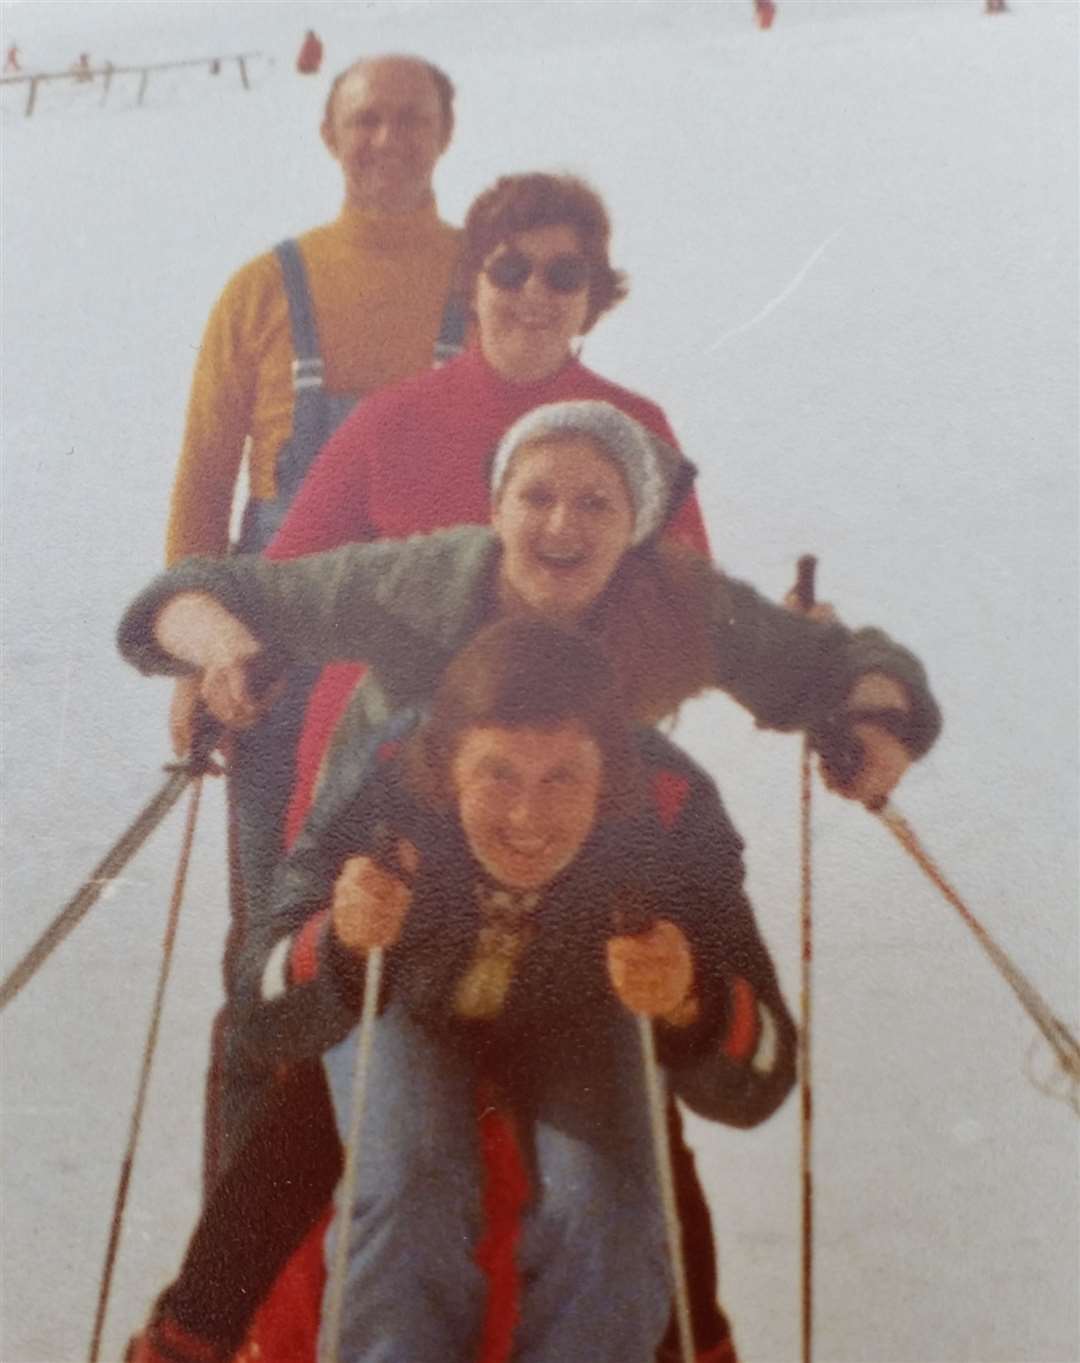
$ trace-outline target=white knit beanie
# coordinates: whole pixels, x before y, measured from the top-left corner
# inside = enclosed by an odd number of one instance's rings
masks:
[[[684,461],[678,451],[646,430],[641,424],[608,402],[597,400],[574,400],[544,405],[527,412],[505,433],[496,450],[491,473],[492,500],[497,500],[512,457],[521,445],[548,437],[583,436],[597,442],[621,470],[630,494],[635,515],[632,543],[637,546],[657,532],[665,522]]]

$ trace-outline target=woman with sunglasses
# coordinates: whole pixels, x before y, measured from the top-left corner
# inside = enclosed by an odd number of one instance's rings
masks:
[[[402,536],[458,524],[486,522],[489,513],[487,471],[493,450],[510,426],[527,411],[547,403],[592,398],[612,403],[673,447],[676,440],[659,406],[603,378],[580,363],[576,344],[628,294],[627,280],[609,260],[610,222],[602,200],[587,184],[572,176],[535,173],[502,177],[471,204],[463,229],[462,290],[469,301],[473,324],[466,352],[441,368],[422,373],[367,398],[327,443],[304,483],[267,555],[272,558],[290,558],[360,540]],[[290,833],[302,823],[325,745],[360,672],[354,667],[335,667],[325,673],[310,703],[298,760],[297,787],[288,822]],[[705,554],[709,547],[696,501],[688,497],[665,534]]]
[[[679,548],[655,543],[684,485],[684,468],[669,447],[608,403],[584,402],[553,405],[525,415],[500,443],[492,469],[493,528],[465,527],[408,540],[356,546],[291,564],[239,559],[210,563],[192,561],[157,581],[130,610],[120,632],[125,655],[145,671],[174,671],[186,663],[199,670],[204,697],[224,722],[240,725],[256,717],[243,672],[256,653],[280,649],[284,657],[317,662],[363,652],[375,668],[364,684],[373,704],[354,703],[312,820],[331,818],[365,767],[374,710],[390,711],[428,695],[449,658],[487,618],[523,610],[582,623],[603,638],[637,720],[654,721],[698,689],[720,685],[770,727],[809,729],[824,747],[831,734],[853,731],[864,745],[862,766],[845,784],[843,793],[868,801],[887,794],[909,761],[932,744],[940,721],[919,662],[876,630],[850,630],[788,614]]]

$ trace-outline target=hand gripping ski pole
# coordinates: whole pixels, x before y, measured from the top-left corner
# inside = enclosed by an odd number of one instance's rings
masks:
[[[974,914],[926,850],[913,828],[890,801],[882,800],[867,807],[885,826],[963,920],[1013,992],[1052,1050],[1065,1087],[1063,1093],[1054,1085],[1033,1080],[1049,1096],[1062,1097],[1080,1114],[1080,1043],[1064,1022],[1056,1016],[1043,997]],[[862,762],[861,742],[855,734],[831,733],[825,758],[834,776],[842,782],[854,776]],[[807,559],[799,561],[800,580]],[[869,711],[864,718],[871,720],[876,717]]]
[[[813,1363],[813,1155],[812,1030],[812,974],[813,952],[812,918],[812,742],[807,735],[802,743],[800,773],[800,876],[801,974],[799,1048],[801,1160],[801,1334],[803,1363]],[[815,600],[816,557],[804,554],[798,561],[794,594],[799,610],[810,612]]]
[[[139,1139],[152,1066],[157,1044],[165,992],[170,971],[183,894],[194,836],[202,786],[202,771],[187,773],[185,782],[194,781],[166,924],[161,961],[144,1048],[135,1101],[129,1125],[128,1138],[117,1188],[87,1362],[97,1363],[111,1290],[112,1280],[121,1234],[132,1172]]]

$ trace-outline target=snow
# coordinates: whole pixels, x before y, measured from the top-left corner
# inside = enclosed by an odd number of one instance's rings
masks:
[[[982,920],[1072,1027],[1080,1022],[1077,904],[1077,7],[1013,0],[1009,15],[986,19],[977,0],[906,3],[782,3],[771,33],[752,27],[749,4],[463,4],[5,5],[3,43],[18,42],[27,69],[64,70],[80,51],[118,63],[260,50],[247,93],[230,67],[155,76],[139,109],[135,87],[45,86],[28,121],[23,86],[0,90],[4,160],[4,971],[11,967],[164,777],[166,685],[137,678],[112,652],[119,609],[155,569],[194,349],[211,302],[232,268],[276,239],[334,215],[340,186],[316,136],[327,80],[301,81],[291,66],[305,27],[320,31],[331,72],[363,50],[415,50],[446,65],[461,91],[458,132],[436,180],[445,215],[458,220],[476,191],[504,170],[563,167],[585,173],[608,198],[633,295],[585,344],[590,365],[662,402],[701,472],[700,491],[719,560],[779,597],[802,551],[820,554],[819,590],[853,623],[879,621],[926,659],[947,719],[942,742],[907,778],[896,800]],[[962,923],[873,817],[821,792],[815,799],[816,1356],[824,1363],[1075,1363],[1080,1357],[1080,1150],[1076,1117],[1024,1080],[1033,1028]],[[3,1282],[0,1355],[11,1363],[63,1363],[84,1357],[183,821],[177,812],[6,1014],[3,1054]],[[224,929],[221,789],[205,800],[105,1341],[111,1359],[176,1266],[197,1208],[202,1079]],[[798,1101],[750,1134],[691,1124],[721,1243],[723,1297],[746,1359],[775,1363],[798,1356]],[[714,698],[686,707],[678,737],[714,771],[748,846],[750,888],[793,1006],[798,1004],[797,742],[758,732],[729,702]]]

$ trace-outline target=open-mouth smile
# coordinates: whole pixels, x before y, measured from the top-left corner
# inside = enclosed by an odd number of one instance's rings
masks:
[[[556,571],[566,571],[576,569],[586,562],[587,555],[584,549],[562,551],[546,549],[538,549],[533,552],[536,559],[543,567]]]

